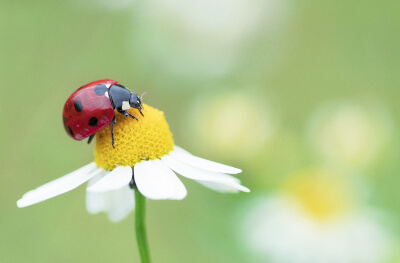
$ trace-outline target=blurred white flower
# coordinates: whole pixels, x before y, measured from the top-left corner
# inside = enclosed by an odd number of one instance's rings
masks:
[[[378,156],[390,140],[392,133],[392,124],[387,114],[380,108],[374,105],[364,105],[348,102],[329,105],[324,107],[319,110],[312,119],[309,127],[308,138],[310,143],[315,149],[317,155],[322,157],[327,162],[346,167],[353,167],[360,168],[368,165],[375,161]]]
[[[149,63],[154,67],[160,67],[173,73],[184,74],[192,74],[196,71],[199,76],[223,74],[230,70],[236,61],[241,50],[257,34],[268,34],[275,30],[280,29],[286,17],[287,2],[279,0],[212,0],[160,1],[151,0],[141,3],[140,14],[135,21],[137,30],[133,36],[136,44],[134,51],[141,61]]]
[[[392,256],[394,243],[391,236],[368,209],[356,206],[354,200],[350,200],[351,194],[342,183],[338,182],[337,176],[321,175],[312,171],[308,176],[303,175],[297,176],[280,192],[274,195],[262,197],[251,207],[244,224],[245,244],[261,258],[261,262],[284,263],[374,263],[383,262]]]
[[[276,117],[272,111],[269,103],[254,94],[241,92],[234,93],[223,93],[220,95],[213,94],[213,97],[204,98],[200,97],[198,101],[194,103],[188,118],[189,126],[199,139],[197,146],[207,148],[212,145],[213,150],[211,154],[216,156],[220,156],[227,152],[234,152],[232,156],[241,160],[251,158],[260,151],[274,134],[276,129]],[[188,125],[184,125],[186,130]]]

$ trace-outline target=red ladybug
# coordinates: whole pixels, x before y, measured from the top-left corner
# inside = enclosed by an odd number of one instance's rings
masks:
[[[114,125],[117,121],[114,113],[114,109],[126,117],[131,117],[137,120],[137,118],[126,111],[131,108],[137,108],[143,117],[142,111],[143,107],[140,99],[136,93],[133,93],[116,81],[109,79],[105,79],[92,82],[83,86],[74,92],[67,100],[64,106],[63,113],[63,121],[66,132],[75,140],[81,140],[89,137],[88,143],[90,143],[96,133],[106,127],[110,122],[112,123],[111,132],[113,149],[114,147]]]

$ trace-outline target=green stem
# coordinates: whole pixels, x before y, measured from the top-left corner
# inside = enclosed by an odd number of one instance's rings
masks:
[[[136,189],[134,189],[135,197],[135,224],[137,243],[142,263],[150,263],[150,259],[148,246],[146,234],[145,223],[145,212],[146,198]]]

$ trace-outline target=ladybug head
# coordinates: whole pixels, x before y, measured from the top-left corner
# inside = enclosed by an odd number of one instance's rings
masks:
[[[130,106],[133,108],[139,109],[143,109],[142,103],[141,100],[136,93],[131,93],[130,98]]]

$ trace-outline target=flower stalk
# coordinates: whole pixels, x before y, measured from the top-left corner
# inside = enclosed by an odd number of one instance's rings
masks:
[[[150,256],[148,246],[145,226],[146,198],[136,189],[134,189],[135,197],[135,226],[137,243],[142,263],[150,263]]]

